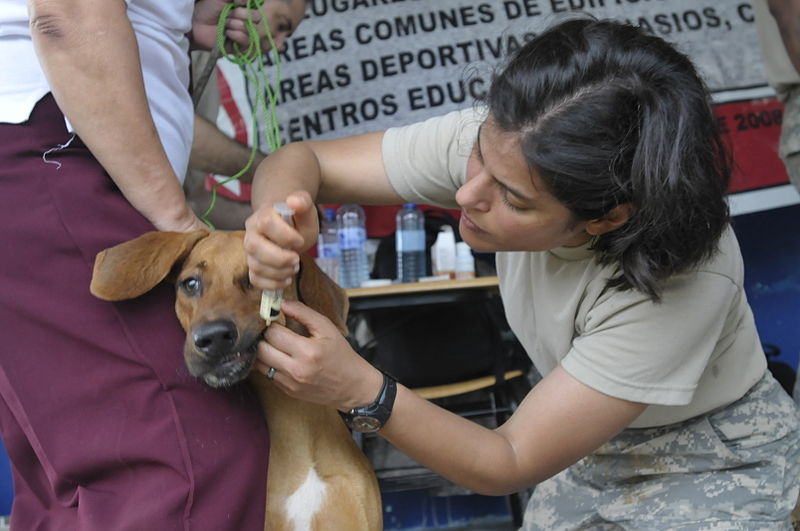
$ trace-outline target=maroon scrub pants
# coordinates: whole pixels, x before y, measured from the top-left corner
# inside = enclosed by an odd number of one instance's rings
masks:
[[[246,384],[227,390],[211,389],[189,375],[182,361],[183,334],[174,315],[174,289],[165,283],[138,299],[116,303],[97,300],[88,292],[95,253],[154,228],[132,208],[79,139],[43,158],[45,152],[71,139],[55,101],[49,94],[38,103],[28,123],[0,125],[0,390],[0,429],[12,467],[15,496],[10,519],[13,530],[39,530],[156,531],[179,530],[247,531],[263,530],[268,444],[267,430],[254,393]]]

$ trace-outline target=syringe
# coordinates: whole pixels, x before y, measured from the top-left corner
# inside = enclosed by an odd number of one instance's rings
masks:
[[[283,289],[278,290],[263,290],[262,295],[260,309],[260,314],[267,326],[278,317],[280,313],[280,309],[283,297]],[[293,225],[294,210],[285,203],[276,203],[273,208],[288,225]]]

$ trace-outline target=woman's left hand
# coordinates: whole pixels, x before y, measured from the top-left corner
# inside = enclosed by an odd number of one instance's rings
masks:
[[[344,411],[369,404],[376,398],[382,385],[383,377],[380,372],[354,351],[338,329],[329,319],[304,304],[294,301],[283,301],[282,312],[306,327],[311,335],[306,337],[276,323],[270,325],[264,335],[265,341],[260,342],[258,349],[257,370],[266,375],[270,367],[276,370],[273,380],[287,395],[308,401],[331,406]]]

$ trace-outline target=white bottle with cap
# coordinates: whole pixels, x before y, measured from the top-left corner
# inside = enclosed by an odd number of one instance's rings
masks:
[[[458,279],[470,279],[475,277],[475,264],[471,249],[466,242],[457,242],[456,247],[455,278]]]
[[[438,234],[435,242],[431,249],[432,272],[434,276],[442,275],[446,275],[451,279],[455,278],[456,247],[455,237],[452,227],[448,225],[443,225]]]

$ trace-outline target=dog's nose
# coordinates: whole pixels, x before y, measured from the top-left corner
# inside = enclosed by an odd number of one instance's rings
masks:
[[[220,319],[203,324],[192,331],[192,337],[195,345],[198,350],[209,357],[224,356],[230,354],[238,338],[238,332],[233,322],[226,319]]]

